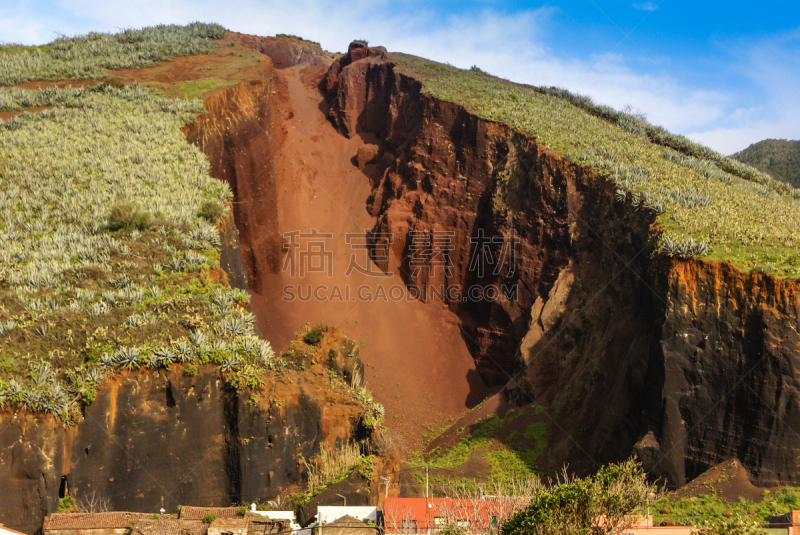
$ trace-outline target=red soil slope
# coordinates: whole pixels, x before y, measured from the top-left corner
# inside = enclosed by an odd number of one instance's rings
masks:
[[[357,167],[354,157],[367,140],[342,136],[327,119],[325,104],[317,87],[332,61],[324,55],[278,54],[284,69],[278,70],[260,48],[274,56],[274,43],[266,38],[248,44],[262,60],[261,69],[244,74],[248,81],[209,93],[204,101],[208,113],[187,130],[187,138],[202,147],[211,160],[213,176],[229,181],[234,192],[234,210],[252,301],[262,334],[280,351],[285,350],[303,325],[322,323],[342,328],[349,337],[360,342],[360,356],[367,365],[365,384],[386,408],[386,423],[402,447],[419,446],[423,435],[457,418],[487,394],[462,337],[458,318],[440,304],[427,305],[408,296],[399,275],[385,278],[354,272],[347,274],[351,256],[365,269],[369,261],[365,251],[348,242],[347,233],[361,233],[374,227],[376,221],[366,210],[372,188],[369,177]],[[287,258],[300,262],[300,252],[288,248],[291,232],[309,233],[314,229],[324,234],[325,261],[330,264],[330,273],[292,273]],[[150,75],[157,81],[171,83],[204,72],[200,63],[189,69],[177,64],[174,74],[164,65]],[[301,286],[304,299],[285,300],[285,287]],[[319,298],[305,299],[309,287],[318,288]],[[342,292],[343,299],[328,300],[335,286]],[[304,252],[309,240],[298,240]],[[381,273],[373,264],[369,270]]]
[[[275,272],[261,274],[262,292],[253,295],[252,304],[263,335],[279,348],[284,348],[305,323],[323,323],[340,327],[354,340],[361,342],[361,358],[367,364],[366,383],[377,399],[385,405],[387,426],[396,431],[401,444],[409,447],[419,444],[425,426],[438,428],[448,419],[458,416],[485,396],[486,390],[475,369],[473,360],[460,334],[458,318],[439,304],[427,305],[408,297],[400,276],[372,277],[356,272],[346,275],[352,253],[363,267],[368,261],[365,251],[354,250],[347,242],[346,233],[361,233],[374,226],[376,220],[367,213],[366,201],[371,191],[368,177],[351,161],[366,140],[356,137],[347,140],[326,119],[323,102],[316,87],[327,68],[325,64],[314,66],[300,66],[280,71],[286,82],[287,100],[283,106],[292,110],[286,123],[286,139],[275,161],[273,180],[276,184],[278,233],[318,231],[332,236],[322,240],[330,254],[331,273],[308,273],[302,278],[282,269],[289,250],[280,251]],[[320,291],[320,297],[332,296],[333,287],[350,288],[349,300],[322,301],[317,299],[285,301],[284,287],[299,285],[307,296],[308,286],[332,289]],[[376,295],[382,290],[400,301],[358,300],[354,293],[361,286],[363,294]]]

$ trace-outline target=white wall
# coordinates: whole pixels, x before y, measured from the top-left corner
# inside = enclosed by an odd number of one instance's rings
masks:
[[[290,523],[290,527],[294,530],[300,529],[299,523],[297,524],[294,511],[261,511],[255,510],[255,504],[251,504],[251,512],[274,520],[288,520]]]
[[[377,522],[377,507],[373,506],[318,506],[317,523],[321,522],[330,523],[344,516],[348,515],[360,520],[368,519]]]

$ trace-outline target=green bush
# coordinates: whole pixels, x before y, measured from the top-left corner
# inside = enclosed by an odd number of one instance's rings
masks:
[[[197,215],[202,218],[205,219],[211,223],[213,223],[222,218],[224,214],[224,206],[221,202],[214,200],[207,200],[200,207]]]
[[[59,499],[58,506],[58,513],[67,513],[71,511],[76,506],[75,502],[71,496],[66,496]]]
[[[93,88],[99,91],[106,89],[104,88],[124,89],[125,87],[124,81],[118,77],[108,77],[101,83]]]
[[[208,512],[203,518],[203,522],[207,524],[209,524],[213,522],[217,519],[216,515],[212,512]]]
[[[594,475],[583,479],[567,477],[561,479],[554,484],[546,484],[537,488],[526,508],[513,514],[502,526],[502,532],[506,535],[547,535],[555,533],[591,533],[597,535],[624,532],[629,525],[634,514],[639,513],[646,507],[650,495],[656,491],[655,487],[647,482],[647,476],[638,463],[630,460],[625,463],[606,465]],[[598,525],[597,520],[601,515],[605,517],[605,524]]]
[[[730,518],[722,518],[715,521],[708,526],[702,528],[699,533],[703,535],[757,535],[766,533],[760,526],[756,520],[737,515]]]
[[[328,327],[324,325],[320,324],[315,327],[306,333],[303,339],[306,344],[311,345],[318,345],[322,340],[324,333],[328,331]]]
[[[146,212],[141,211],[136,203],[128,202],[115,204],[112,208],[108,217],[108,228],[113,231],[126,230],[143,230],[150,226],[150,214]]]

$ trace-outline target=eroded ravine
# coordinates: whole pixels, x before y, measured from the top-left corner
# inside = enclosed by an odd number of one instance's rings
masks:
[[[279,183],[277,194],[279,230],[281,234],[296,232],[308,234],[314,229],[330,237],[318,238],[329,255],[330,273],[307,272],[301,277],[302,255],[311,239],[298,238],[299,248],[293,252],[286,249],[280,257],[280,269],[265,276],[262,291],[252,299],[262,333],[283,348],[303,324],[323,323],[340,327],[361,344],[361,359],[369,365],[365,378],[369,389],[386,407],[388,425],[396,431],[398,440],[408,446],[418,444],[426,426],[441,428],[442,419],[462,414],[464,410],[482,399],[485,390],[460,332],[457,317],[442,306],[427,306],[409,296],[399,276],[385,277],[367,275],[354,270],[347,274],[351,261],[365,269],[370,262],[366,250],[356,247],[364,242],[364,232],[374,226],[374,219],[366,211],[366,201],[370,192],[369,180],[351,161],[365,140],[345,138],[332,127],[320,109],[320,98],[316,85],[323,70],[310,75],[304,67],[280,71],[287,81],[289,100],[294,115],[287,123],[287,140],[276,162]],[[285,288],[293,288],[295,298],[288,302]],[[297,262],[294,277],[287,260]],[[306,300],[309,287],[318,293]],[[373,273],[381,273],[377,268],[369,267]],[[341,299],[333,292],[341,290]]]

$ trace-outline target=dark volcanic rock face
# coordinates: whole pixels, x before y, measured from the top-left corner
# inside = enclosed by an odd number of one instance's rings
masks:
[[[659,284],[668,302],[661,335],[664,363],[663,415],[660,428],[656,430],[663,459],[653,470],[679,485],[711,466],[732,457],[738,458],[748,469],[754,482],[762,486],[800,484],[797,454],[800,449],[800,334],[800,284],[796,281],[782,281],[761,273],[744,274],[726,264],[697,261],[665,262],[659,275]]]
[[[800,295],[797,282],[782,282],[763,274],[745,275],[723,263],[663,259],[654,254],[653,217],[614,200],[612,187],[599,177],[542,148],[531,136],[476,117],[462,107],[424,95],[420,82],[401,72],[384,53],[361,53],[335,62],[322,85],[334,124],[347,136],[359,135],[379,146],[379,156],[362,167],[374,188],[368,206],[377,219],[374,234],[393,233],[394,243],[373,243],[390,251],[382,267],[404,273],[406,283],[457,285],[517,283],[517,299],[495,303],[443,299],[459,316],[486,384],[502,384],[514,377],[507,391],[516,404],[543,403],[551,420],[547,470],[567,462],[580,473],[637,453],[652,473],[676,487],[727,458],[738,457],[760,485],[800,482],[798,463],[800,400],[796,371],[800,363]],[[469,268],[472,246],[480,228],[489,237],[508,241],[513,230],[520,239],[513,277],[506,271],[479,279]],[[411,270],[411,232],[451,232],[452,273],[433,276]]]
[[[60,489],[68,488],[69,494],[78,499],[94,491],[99,496],[110,498],[113,509],[150,512],[160,508],[160,497],[164,495],[166,508],[172,512],[178,504],[221,505],[271,497],[302,480],[300,457],[313,457],[322,441],[349,440],[358,426],[360,407],[319,386],[295,384],[287,378],[266,387],[257,406],[251,407],[245,394],[239,395],[227,389],[217,368],[206,364],[193,378],[185,375],[180,365],[161,371],[125,373],[106,382],[92,405],[86,408],[84,421],[70,428],[48,416],[5,413],[2,417],[0,474],[5,488],[0,495],[0,523],[31,533],[40,528],[43,517],[57,508]]]

